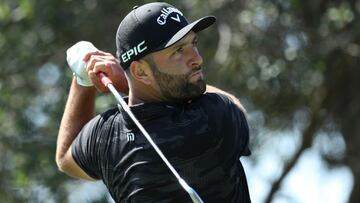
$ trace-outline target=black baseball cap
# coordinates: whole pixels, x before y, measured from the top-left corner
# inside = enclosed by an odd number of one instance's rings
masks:
[[[217,19],[213,16],[206,16],[191,23],[189,23],[180,10],[169,4],[164,2],[153,2],[155,3],[150,3],[134,8],[122,21],[119,26],[116,35],[117,56],[123,69],[127,69],[130,65],[132,61],[138,60],[144,56],[150,53],[164,49],[171,46],[182,38],[191,31],[198,32],[212,25]]]

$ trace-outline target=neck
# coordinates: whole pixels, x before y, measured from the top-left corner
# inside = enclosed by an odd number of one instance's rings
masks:
[[[129,90],[129,94],[128,105],[131,106],[142,103],[146,102],[144,100],[136,96],[130,91]]]
[[[130,106],[142,103],[151,102],[159,102],[163,101],[163,100],[159,94],[152,88],[141,87],[139,88],[130,88],[129,92],[129,96],[128,105]]]

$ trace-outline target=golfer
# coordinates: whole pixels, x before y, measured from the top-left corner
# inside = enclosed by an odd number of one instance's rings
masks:
[[[215,17],[207,16],[191,23],[184,17],[183,13],[170,4],[157,2],[136,7],[121,21],[116,34],[117,58],[108,53],[94,49],[88,51],[82,59],[86,62],[86,66],[75,66],[80,61],[71,61],[71,54],[75,55],[80,52],[68,52],[68,60],[74,75],[58,135],[56,154],[56,161],[60,170],[71,176],[88,180],[102,180],[108,189],[115,202],[137,202],[141,203],[154,202],[192,202],[189,196],[140,131],[123,108],[115,107],[99,115],[94,115],[96,91],[106,92],[107,88],[100,82],[98,75],[100,71],[109,77],[120,92],[128,95],[125,100],[136,117],[184,180],[196,191],[205,203],[248,203],[250,199],[245,173],[239,158],[250,154],[249,145],[249,131],[244,109],[235,97],[221,90],[206,84],[202,70],[203,59],[197,48],[197,33],[215,23]]]

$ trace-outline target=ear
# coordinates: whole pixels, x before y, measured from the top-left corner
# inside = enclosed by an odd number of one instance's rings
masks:
[[[152,73],[150,70],[150,68],[144,61],[140,60],[139,61],[135,61],[131,62],[131,64],[129,68],[130,69],[130,73],[135,80],[143,83],[147,85],[149,85],[152,83],[153,79]]]

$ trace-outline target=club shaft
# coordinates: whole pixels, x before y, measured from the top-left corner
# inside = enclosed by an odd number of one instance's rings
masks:
[[[152,146],[160,157],[170,170],[177,179],[180,184],[189,195],[194,203],[203,203],[202,199],[200,197],[193,188],[192,188],[187,184],[185,180],[183,180],[175,169],[170,163],[162,152],[155,143],[148,133],[141,124],[132,112],[127,104],[112,84],[112,83],[109,82],[105,84],[109,89],[123,109],[125,110],[132,120],[143,134],[148,141]]]
[[[181,178],[177,172],[169,162],[162,152],[154,142],[148,133],[139,122],[125,102],[114,87],[113,85],[109,84],[108,87],[110,91],[114,94],[117,100],[133,121],[140,130],[144,135],[158,154],[169,168],[178,180],[179,179]]]

